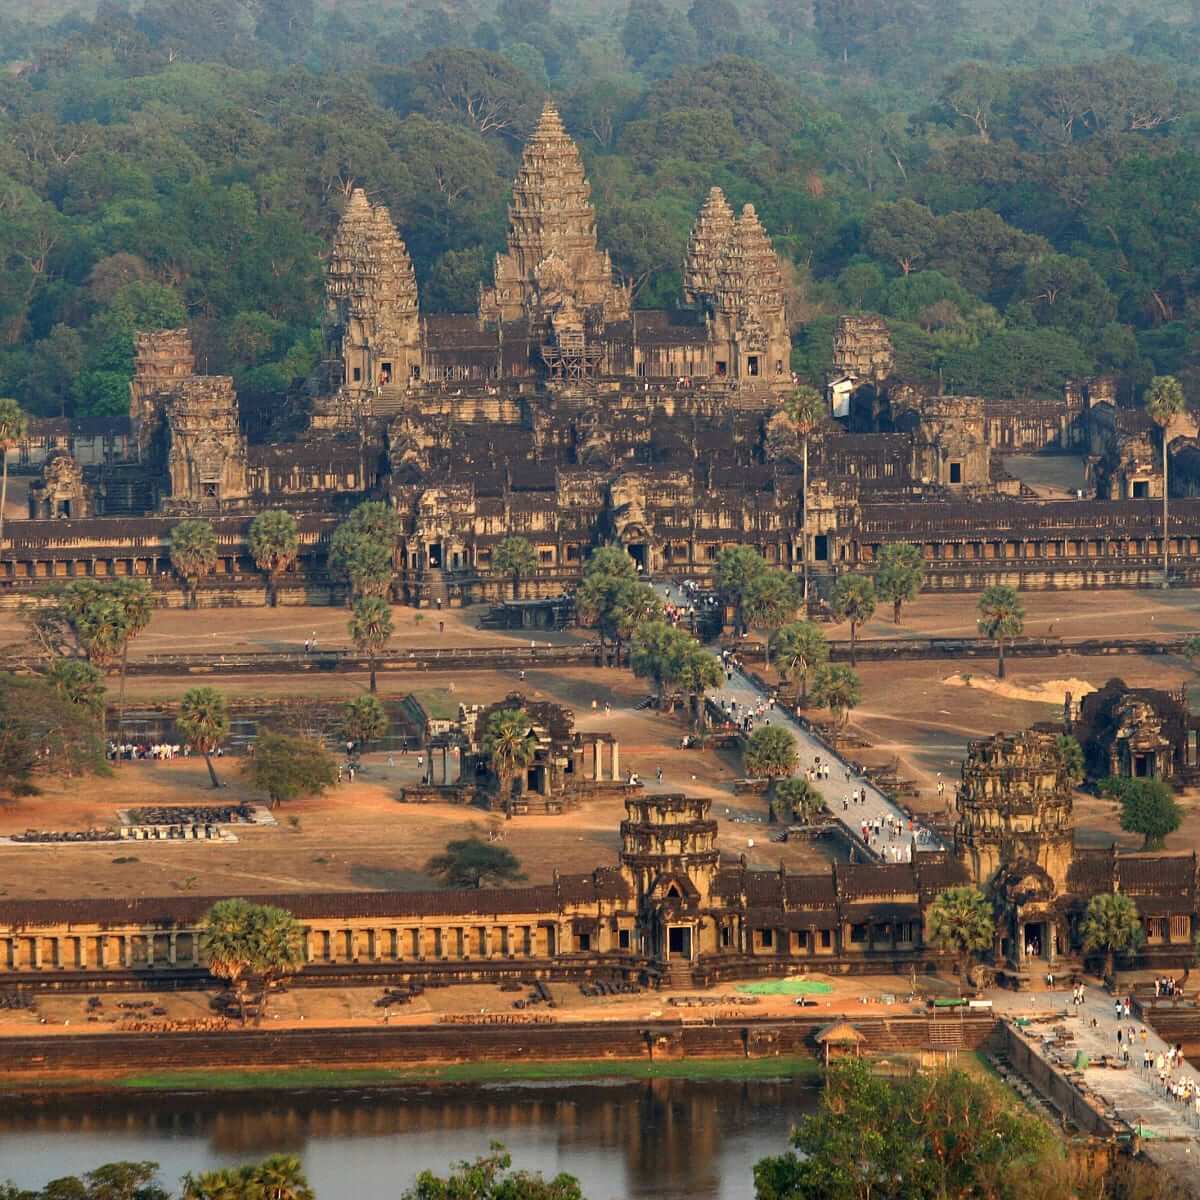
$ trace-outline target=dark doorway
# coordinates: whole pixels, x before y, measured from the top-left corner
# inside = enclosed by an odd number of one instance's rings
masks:
[[[1142,499],[1149,498],[1149,485],[1147,481],[1135,481],[1132,486],[1133,498]]]
[[[642,543],[635,543],[628,546],[628,552],[638,566],[639,571],[646,571],[646,546]]]
[[[949,482],[952,484],[961,484],[962,480],[962,464],[958,462],[951,462],[949,466]]]
[[[759,358],[755,355],[750,355],[747,361],[748,369],[748,373],[751,377],[755,377],[759,375]]]
[[[436,568],[440,569],[442,565],[442,548],[440,543],[434,543],[429,546],[428,551],[428,560],[430,568]]]
[[[671,927],[668,931],[668,955],[691,960],[691,929],[684,927]]]
[[[1147,754],[1135,754],[1133,763],[1134,767],[1134,776],[1140,778],[1151,778],[1155,775],[1153,755]]]
[[[817,535],[814,539],[814,559],[818,561],[828,561],[829,557],[829,544],[827,535]]]
[[[386,385],[392,382],[392,362],[384,362],[381,366],[380,380],[381,384]]]

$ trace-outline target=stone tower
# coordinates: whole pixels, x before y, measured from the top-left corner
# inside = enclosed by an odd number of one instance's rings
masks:
[[[684,297],[688,304],[699,305],[715,295],[717,287],[717,270],[719,261],[734,233],[735,219],[733,211],[720,188],[714,187],[710,191],[691,231],[683,272]]]
[[[181,380],[195,376],[195,361],[188,328],[136,333],[134,340],[135,358],[133,379],[130,384],[130,416],[133,435],[138,448],[139,458],[144,461],[156,458],[161,450],[160,436],[163,432],[163,419],[167,400]]]
[[[834,332],[832,369],[834,377],[847,376],[857,381],[882,382],[891,374],[894,366],[894,354],[889,328],[880,317],[843,315],[839,318]]]
[[[354,189],[339,225],[330,254],[326,284],[327,332],[330,355],[341,366],[331,383],[341,388],[354,407],[364,408],[367,396],[380,389],[405,388],[421,376],[421,337],[417,286],[411,258],[385,207],[371,205],[362,189]]]
[[[1064,892],[1073,851],[1072,786],[1054,734],[1030,730],[1013,736],[1002,734],[969,743],[957,799],[956,851],[975,882],[982,886],[1004,878],[1027,876],[1041,879],[1039,886],[1054,895]]]
[[[509,208],[508,252],[496,256],[494,287],[481,289],[480,314],[484,321],[515,321],[525,317],[542,327],[558,312],[565,308],[575,321],[610,322],[630,317],[630,290],[615,283],[610,257],[597,246],[595,213],[590,202],[590,189],[577,148],[565,131],[556,107],[548,103],[524,150]]]
[[[193,377],[180,382],[166,405],[168,452],[169,498],[163,502],[163,510],[170,513],[216,514],[239,507],[249,496],[246,440],[240,428],[237,399],[230,376]]]
[[[686,300],[701,307],[711,319],[715,377],[737,380],[741,386],[753,389],[789,385],[791,339],[786,318],[781,265],[752,205],[746,205],[736,219],[719,189],[712,189],[693,227],[684,268],[684,292]]]

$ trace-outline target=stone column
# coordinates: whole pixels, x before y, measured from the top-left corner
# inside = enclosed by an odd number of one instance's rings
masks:
[[[195,928],[191,932],[191,949],[192,959],[191,966],[201,966],[201,950],[199,933]]]
[[[127,933],[122,936],[121,965],[127,967],[132,967],[133,963],[132,950],[132,936]]]
[[[619,743],[615,738],[611,744],[611,760],[612,772],[611,777],[614,782],[619,782],[621,777],[619,762]]]
[[[169,933],[168,958],[169,963],[173,966],[177,964],[177,938],[178,936],[176,932]]]
[[[147,967],[154,967],[154,934],[152,931],[144,935],[146,944],[146,963]]]
[[[418,926],[415,931],[414,956],[417,960],[423,960],[425,956],[425,946],[424,942],[425,932],[424,927]]]
[[[88,965],[87,940],[87,935],[80,934],[78,937],[78,964],[80,968],[86,968]]]
[[[598,737],[593,743],[593,781],[598,782],[603,781],[603,770],[602,749],[603,743]]]

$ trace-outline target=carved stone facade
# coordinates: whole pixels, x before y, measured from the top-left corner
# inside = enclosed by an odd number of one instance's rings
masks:
[[[1192,783],[1200,773],[1200,719],[1191,714],[1185,695],[1147,688],[1129,688],[1121,679],[1111,679],[1102,689],[1083,697],[1073,732],[1082,746],[1089,775],[1095,779],[1111,776],[1130,778],[1154,778],[1179,784]]]
[[[91,518],[94,510],[94,500],[91,488],[85,483],[83,469],[74,457],[65,451],[53,451],[44,465],[40,479],[29,487],[29,511],[31,520],[74,519]]]
[[[249,497],[246,441],[239,424],[237,399],[231,378],[194,376],[177,382],[166,403],[168,497],[163,503],[164,510],[177,513],[214,514],[234,508]]]
[[[134,378],[131,383],[130,421],[140,458],[148,458],[161,448],[158,443],[164,430],[164,419],[167,400],[179,383],[195,375],[195,362],[189,330],[184,328],[136,334]]]

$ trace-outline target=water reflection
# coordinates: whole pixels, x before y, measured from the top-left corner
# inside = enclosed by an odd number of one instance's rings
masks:
[[[120,1158],[156,1160],[169,1184],[185,1173],[286,1151],[300,1155],[321,1200],[373,1200],[396,1196],[424,1168],[443,1170],[448,1163],[485,1152],[491,1139],[505,1142],[519,1165],[551,1174],[565,1170],[581,1178],[588,1200],[623,1200],[630,1197],[742,1200],[752,1195],[751,1167],[757,1158],[783,1149],[790,1126],[816,1103],[816,1092],[793,1081],[714,1082],[660,1080],[640,1082],[482,1086],[271,1096],[122,1097],[114,1100],[0,1107],[0,1177],[28,1187]]]

